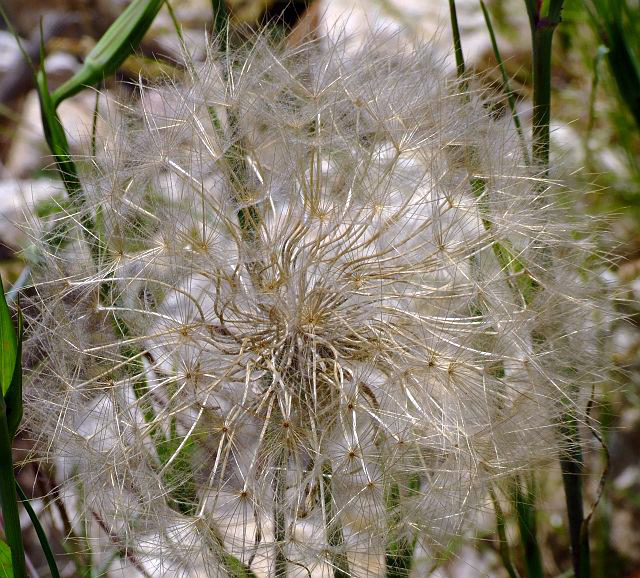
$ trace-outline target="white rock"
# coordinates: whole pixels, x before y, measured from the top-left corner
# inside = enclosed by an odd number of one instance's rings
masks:
[[[616,477],[613,483],[617,490],[628,490],[640,481],[640,468],[632,466],[628,466],[621,474]]]
[[[26,242],[26,238],[19,225],[24,222],[25,215],[31,212],[34,205],[39,201],[48,198],[60,190],[60,186],[54,181],[44,179],[34,180],[22,180],[9,179],[0,181],[0,241],[17,248],[24,246]]]
[[[13,35],[9,31],[0,30],[0,75],[1,75],[8,71],[12,66],[16,59],[21,57],[18,45]]]
[[[396,36],[401,43],[408,41],[434,42],[438,53],[445,59],[449,68],[453,71],[455,64],[452,55],[452,36],[450,26],[449,4],[441,0],[390,0],[383,2],[372,0],[319,0],[314,10],[319,20],[318,33],[336,39],[342,36],[351,37],[355,48],[368,32],[373,31],[381,33],[390,38]],[[469,64],[476,62],[487,52],[491,50],[490,42],[479,3],[473,0],[458,0],[457,5],[458,21],[462,38],[465,60]]]
[[[47,74],[47,78],[50,90],[52,91],[74,74],[81,66],[77,59],[73,55],[63,52],[54,52],[46,57],[45,63],[45,67]]]
[[[38,170],[52,165],[53,161],[45,140],[41,117],[38,95],[35,90],[27,95],[23,106],[22,117],[16,129],[12,146],[8,154],[5,167],[10,177],[17,178],[26,178]],[[79,94],[62,102],[58,108],[58,113],[62,124],[65,129],[72,154],[87,154],[91,137],[91,131],[95,101],[95,93],[90,90],[85,90]],[[104,123],[99,120],[98,125],[98,133],[104,133]]]

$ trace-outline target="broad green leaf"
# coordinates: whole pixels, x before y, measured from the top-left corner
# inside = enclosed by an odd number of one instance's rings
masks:
[[[18,349],[18,343],[15,331],[12,322],[8,306],[5,299],[4,288],[0,278],[0,383],[3,397],[7,393],[12,382]]]
[[[126,58],[134,51],[152,23],[165,0],[134,0],[122,13],[100,39],[96,45],[87,56],[82,67],[77,73],[54,92],[52,99],[55,109],[59,103],[87,87],[97,83],[107,76],[116,71]]]
[[[9,547],[4,541],[0,540],[0,578],[13,578],[14,576],[12,568],[11,552]]]

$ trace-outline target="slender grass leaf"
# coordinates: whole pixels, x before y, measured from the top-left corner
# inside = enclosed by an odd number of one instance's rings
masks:
[[[214,19],[214,26],[220,42],[220,50],[223,51],[226,49],[226,34],[228,22],[228,12],[225,0],[211,0]]]
[[[76,166],[71,156],[66,134],[56,111],[55,105],[49,91],[46,73],[42,65],[36,77],[36,86],[40,102],[42,122],[46,141],[52,153],[69,199],[80,213],[79,221],[82,226],[85,237],[95,261],[97,262],[101,252],[102,239],[95,233],[95,225],[90,215],[86,210],[86,202]],[[40,61],[44,62],[44,47],[41,46],[42,57]],[[54,235],[51,242],[58,241],[58,237]],[[61,245],[63,240],[53,245]],[[64,227],[61,232],[66,234]]]
[[[527,480],[522,486],[520,479],[516,477],[513,490],[513,500],[516,512],[520,536],[527,572],[528,578],[543,578],[542,556],[538,540],[537,527],[537,513],[535,504],[536,496],[535,482],[533,479]]]
[[[529,153],[518,113],[516,109],[515,94],[513,90],[500,52],[498,47],[493,25],[489,13],[483,0],[479,0],[491,42],[493,51],[498,64],[512,117],[518,136],[526,165],[530,165]]]
[[[512,562],[510,553],[508,540],[506,534],[506,526],[504,514],[497,496],[492,487],[489,487],[489,494],[493,504],[496,517],[496,528],[499,544],[499,551],[503,566],[510,578],[519,578],[519,575]]]
[[[52,97],[52,102],[55,109],[64,100],[76,94],[88,86],[92,86],[117,70],[124,60],[135,50],[152,23],[165,0],[134,0],[115,21],[87,56],[82,67],[75,75],[56,90]]]
[[[465,75],[465,66],[461,42],[461,37],[457,18],[457,14],[455,0],[449,0],[450,18],[452,30],[457,73],[458,79]]]
[[[60,576],[54,556],[45,532],[35,512],[31,506],[30,502],[20,486],[16,482],[16,489],[21,501],[27,512],[34,527],[44,553],[49,567],[52,578],[60,578]]]
[[[19,358],[20,349],[19,340],[12,323],[8,306],[5,299],[4,288],[0,278],[0,377],[1,383],[0,408],[0,473],[0,499],[4,521],[4,531],[11,553],[13,574],[19,578],[26,577],[24,554],[19,516],[18,512],[12,461],[12,442],[13,434],[10,430],[9,421],[13,425],[20,420],[20,415],[22,410],[21,397],[21,391],[17,393],[17,386],[13,376],[21,373]],[[21,399],[16,403],[16,395]]]
[[[45,138],[50,150],[54,156],[61,177],[69,198],[73,201],[81,201],[81,186],[75,165],[70,155],[70,150],[64,129],[56,112],[54,103],[49,92],[47,78],[45,72],[42,68],[37,74],[36,83],[41,109],[41,114]]]
[[[636,124],[640,129],[640,62],[638,61],[637,36],[640,32],[637,22],[637,16],[626,0],[593,0],[587,5],[593,23],[600,37],[601,41],[608,49],[607,58],[611,73],[614,78],[621,98],[632,114]]]

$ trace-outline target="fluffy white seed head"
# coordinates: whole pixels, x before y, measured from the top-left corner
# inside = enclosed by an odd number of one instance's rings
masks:
[[[460,532],[468,512],[482,504],[487,485],[545,463],[559,451],[557,425],[563,410],[582,407],[599,372],[597,310],[586,260],[591,253],[583,222],[569,217],[560,192],[523,163],[519,141],[507,118],[496,118],[480,93],[461,93],[425,47],[391,55],[373,39],[356,52],[322,42],[283,52],[261,42],[239,54],[211,54],[203,65],[189,65],[187,79],[141,90],[140,106],[123,106],[84,179],[87,205],[64,207],[40,228],[41,253],[32,343],[47,351],[28,388],[31,424],[68,484],[78,484],[87,517],[102,521],[111,536],[157,575],[233,576],[233,564],[242,563],[261,576],[330,576],[332,567],[354,576],[381,576],[390,550],[403,542],[435,551]],[[53,251],[52,230],[63,225],[68,240]],[[86,230],[82,216],[89,216],[95,228]]]

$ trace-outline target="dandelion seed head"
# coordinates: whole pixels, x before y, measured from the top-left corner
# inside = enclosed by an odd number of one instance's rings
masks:
[[[140,105],[121,105],[111,132],[84,177],[87,205],[64,209],[33,232],[44,258],[37,268],[32,343],[50,353],[34,373],[28,390],[31,427],[40,432],[41,445],[60,465],[63,484],[77,484],[89,519],[107,521],[110,536],[158,575],[228,575],[232,558],[261,575],[328,575],[331,567],[348,565],[350,576],[381,576],[391,541],[403,540],[435,553],[462,531],[471,511],[481,506],[488,485],[542,465],[560,450],[555,431],[563,406],[583,409],[590,386],[598,380],[598,306],[586,261],[592,256],[587,224],[570,216],[556,185],[539,179],[521,158],[517,136],[507,120],[493,116],[481,91],[462,94],[427,47],[396,54],[374,38],[360,50],[326,40],[282,51],[262,41],[235,54],[210,54],[202,66],[189,65],[186,79],[140,90]],[[53,249],[46,236],[62,222],[67,229],[65,244]]]

